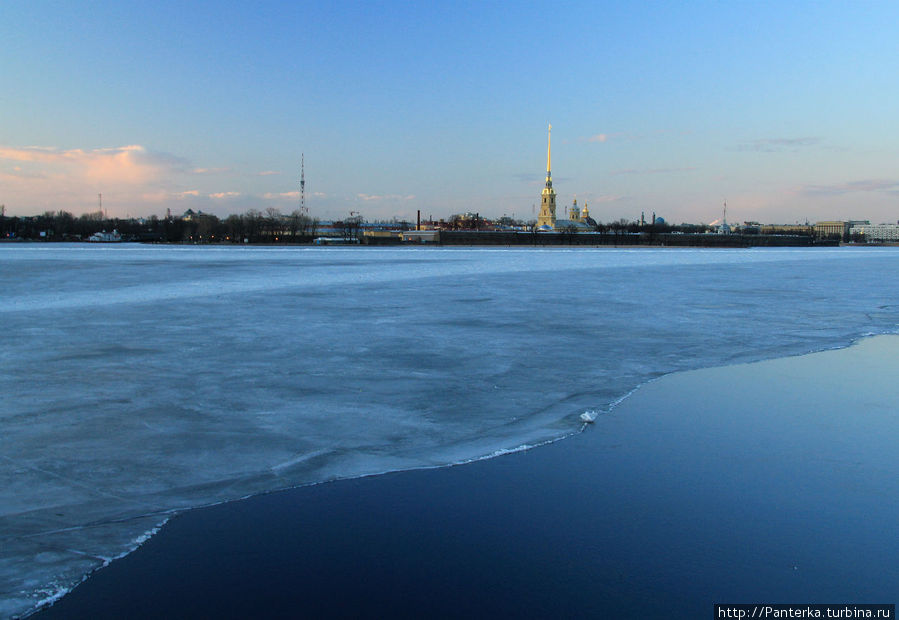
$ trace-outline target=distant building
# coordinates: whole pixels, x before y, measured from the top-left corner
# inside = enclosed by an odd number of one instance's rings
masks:
[[[403,242],[422,243],[435,243],[439,238],[439,231],[433,230],[428,231],[406,231],[401,233],[401,238]]]
[[[814,231],[813,226],[806,224],[802,225],[798,224],[787,225],[773,224],[760,225],[760,233],[764,235],[811,235]]]
[[[553,229],[557,231],[591,232],[595,229],[596,223],[590,216],[586,204],[583,209],[578,208],[576,196],[572,205],[569,209],[569,219],[560,219],[556,220]]]
[[[583,209],[578,208],[576,196],[569,210],[569,219],[556,219],[556,195],[552,186],[551,173],[551,125],[549,125],[548,135],[546,182],[541,194],[541,206],[536,225],[537,231],[563,231],[587,232],[595,230],[596,222],[590,217],[588,208],[585,202]]]
[[[580,221],[581,219],[581,211],[577,203],[577,198],[575,195],[572,205],[569,210],[569,220]]]
[[[194,212],[193,210],[189,208],[182,214],[181,220],[186,222],[205,219],[216,217],[209,214],[205,213],[201,211]]]
[[[116,229],[111,232],[104,231],[95,233],[88,238],[89,243],[90,242],[98,243],[96,242],[104,243],[119,242],[123,239]]]
[[[724,201],[723,210],[723,216],[722,221],[717,230],[718,234],[731,234],[732,232],[731,228],[728,224],[726,218],[727,206],[726,201]]]
[[[864,236],[866,242],[899,242],[899,224],[881,224],[877,225],[863,224],[858,224],[850,227],[849,232],[850,236],[860,235]]]
[[[841,221],[824,221],[815,223],[814,228],[815,236],[819,238],[825,238],[837,236],[841,238],[849,232],[849,222]]]
[[[551,125],[549,125],[548,130],[547,165],[545,186],[541,194],[541,206],[536,225],[538,230],[553,230],[556,226],[556,195],[552,186],[551,175]]]
[[[588,206],[586,201],[582,210],[581,211],[581,220],[594,226],[596,225],[595,220],[590,216]]]

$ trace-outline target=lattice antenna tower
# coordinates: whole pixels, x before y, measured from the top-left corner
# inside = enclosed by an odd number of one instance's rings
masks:
[[[301,166],[300,189],[300,201],[301,213],[306,213],[307,211],[305,205],[305,187],[304,164],[304,154],[301,154]]]

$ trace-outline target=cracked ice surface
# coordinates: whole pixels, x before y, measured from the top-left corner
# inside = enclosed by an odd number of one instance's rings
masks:
[[[668,372],[782,356],[846,345],[863,334],[895,331],[899,322],[899,289],[880,285],[899,267],[899,252],[893,249],[743,250],[214,248],[208,247],[0,245],[0,315],[5,329],[0,348],[0,616],[16,615],[65,591],[92,570],[127,551],[175,511],[302,483],[463,461],[559,437],[578,429],[584,410],[604,409],[642,383]]]

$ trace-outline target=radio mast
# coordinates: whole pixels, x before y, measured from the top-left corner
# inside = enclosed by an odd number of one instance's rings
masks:
[[[306,213],[305,200],[305,189],[304,166],[304,154],[301,154],[301,166],[300,189],[301,213]]]

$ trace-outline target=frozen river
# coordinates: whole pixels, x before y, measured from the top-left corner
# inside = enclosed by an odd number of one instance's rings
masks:
[[[19,614],[68,589],[90,571],[129,550],[175,511],[310,482],[466,461],[555,439],[577,431],[583,411],[608,409],[635,388],[668,372],[785,356],[847,345],[860,336],[899,330],[899,289],[893,283],[899,248],[707,250],[223,248],[35,245],[0,245],[0,317],[5,328],[0,353],[0,616]]]

